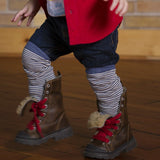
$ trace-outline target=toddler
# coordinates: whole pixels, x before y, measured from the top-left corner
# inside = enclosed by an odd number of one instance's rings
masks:
[[[93,158],[104,159],[112,159],[120,154],[121,152],[128,151],[134,148],[136,144],[135,140],[131,132],[130,126],[128,121],[126,101],[126,88],[122,86],[120,79],[117,75],[115,65],[119,61],[119,56],[116,51],[118,40],[118,28],[123,18],[122,16],[127,12],[128,6],[127,0],[29,0],[22,10],[19,11],[12,20],[12,22],[18,21],[19,27],[25,19],[28,18],[27,23],[28,27],[41,7],[44,9],[47,18],[40,28],[35,31],[23,50],[22,59],[23,66],[29,81],[29,96],[22,101],[18,107],[17,112],[18,114],[22,114],[24,109],[29,102],[32,101],[31,110],[35,115],[25,130],[18,133],[16,137],[16,141],[24,144],[37,145],[46,142],[48,139],[53,138],[57,140],[72,136],[72,130],[67,119],[64,110],[61,89],[61,77],[60,73],[56,76],[50,63],[59,57],[73,52],[78,61],[86,67],[86,74],[92,88],[96,95],[98,111],[92,113],[89,118],[88,123],[88,128],[97,128],[97,131],[84,151],[84,156]]]

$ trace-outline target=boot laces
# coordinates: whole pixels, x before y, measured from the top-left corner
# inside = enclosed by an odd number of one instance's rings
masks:
[[[34,126],[36,126],[36,128],[41,137],[44,137],[41,130],[40,125],[40,121],[38,117],[43,117],[45,115],[41,110],[46,108],[46,106],[44,105],[47,100],[48,99],[44,99],[39,102],[36,102],[32,103],[32,105],[30,111],[31,112],[35,113],[34,114],[34,117],[33,118],[29,123],[27,126],[28,129],[33,130],[34,130]]]
[[[117,124],[121,123],[120,122],[119,118],[121,117],[121,113],[118,114],[114,117],[112,117],[106,120],[106,121],[103,127],[102,128],[98,128],[97,130],[97,134],[93,136],[93,139],[99,140],[104,142],[108,143],[111,141],[106,137],[109,136],[109,137],[113,136],[113,132],[111,131],[116,130],[118,130],[118,128]]]

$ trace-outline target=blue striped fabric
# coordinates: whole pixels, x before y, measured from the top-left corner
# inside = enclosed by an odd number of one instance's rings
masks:
[[[104,72],[99,73],[87,74],[87,78],[89,81],[91,86],[95,93],[97,97],[99,110],[102,114],[109,114],[113,116],[114,116],[118,113],[119,107],[119,103],[121,95],[123,92],[123,88],[119,78],[116,73],[116,69],[112,69]]]
[[[33,53],[33,48],[30,49],[27,45],[27,47],[25,47],[22,56],[22,60],[23,66],[28,78],[29,82],[29,92],[30,96],[34,97],[35,98],[40,101],[42,97],[43,93],[43,89],[45,82],[51,80],[55,78],[55,74],[54,73],[52,65],[51,67],[51,63],[49,60],[45,59],[39,55],[38,56],[39,51],[34,48],[34,52]]]

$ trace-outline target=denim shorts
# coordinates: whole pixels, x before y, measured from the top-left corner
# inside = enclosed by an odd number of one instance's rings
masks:
[[[75,57],[77,58],[80,63],[81,63],[87,68],[103,67],[105,66],[114,65],[118,62],[119,58],[119,56],[116,52],[117,45],[118,41],[118,29],[115,30],[109,35],[103,39],[99,41],[92,43],[88,44],[70,45],[69,42],[69,38],[67,26],[65,17],[48,17],[46,20],[39,29],[36,30],[29,41],[34,44],[39,48],[48,56],[50,61],[54,61],[55,60],[59,57],[70,53],[73,52]]]

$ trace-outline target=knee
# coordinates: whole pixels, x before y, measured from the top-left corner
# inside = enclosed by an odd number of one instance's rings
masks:
[[[26,48],[25,47],[22,53],[22,64],[24,69],[30,70],[34,67],[32,62],[31,53],[30,54],[31,51]]]
[[[36,45],[31,42],[28,42],[23,51],[22,56],[22,62],[24,69],[27,73],[28,74],[36,75],[39,74],[49,71],[53,69],[51,65],[51,62],[49,58],[45,53],[41,51],[41,49],[36,46]]]
[[[42,68],[44,67],[43,64],[42,62],[41,64],[41,57],[35,53],[34,53],[27,48],[24,48],[22,55],[22,61],[23,67],[25,70],[26,71],[32,72],[36,73],[41,72]]]

